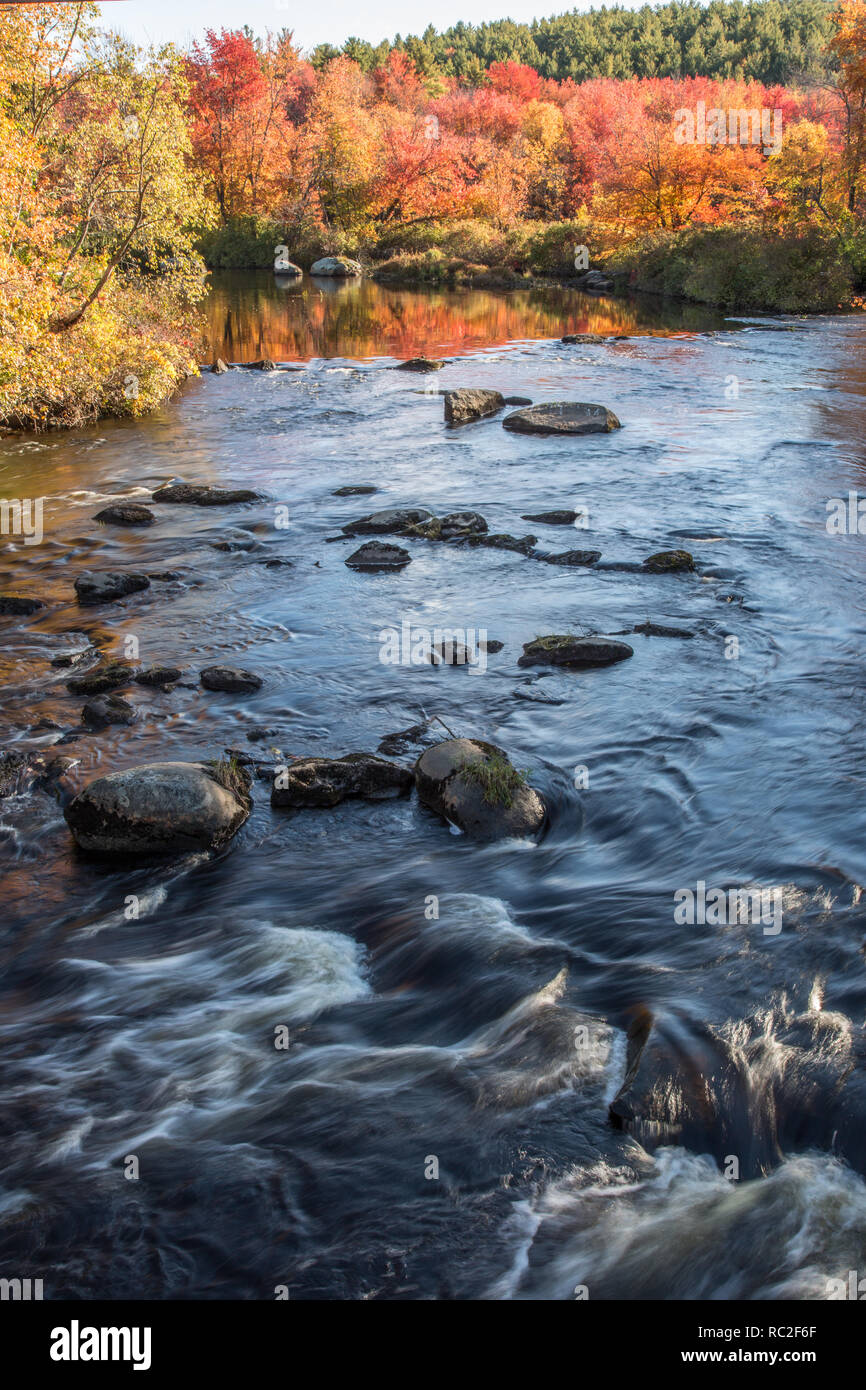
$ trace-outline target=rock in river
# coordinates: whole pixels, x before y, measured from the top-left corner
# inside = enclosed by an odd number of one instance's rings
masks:
[[[77,842],[83,849],[103,853],[173,853],[197,849],[221,848],[247,819],[251,806],[248,775],[237,769],[228,778],[219,764],[162,762],[127,769],[97,778],[75,797],[63,814]]]
[[[405,768],[369,753],[352,753],[337,759],[318,757],[303,758],[277,770],[272,786],[271,805],[277,807],[328,807],[336,805],[348,797],[380,800],[409,793],[413,782],[413,774]]]
[[[668,573],[690,571],[694,570],[695,566],[693,556],[685,550],[660,551],[644,560],[644,567],[654,573]]]
[[[111,691],[130,683],[136,676],[136,667],[120,661],[103,662],[84,674],[70,679],[66,684],[66,688],[73,694],[94,695]]]
[[[153,524],[156,519],[152,511],[142,504],[130,501],[112,504],[95,514],[94,520],[98,522],[130,526],[148,526]]]
[[[14,594],[5,593],[0,595],[0,615],[10,615],[21,616],[31,614],[45,607],[44,601],[38,599]]]
[[[339,497],[371,494],[377,492],[378,488],[374,485],[364,484],[346,485],[334,490],[331,495]]]
[[[316,260],[310,268],[310,275],[327,277],[344,278],[362,275],[362,268],[359,262],[348,257],[336,256],[328,256]]]
[[[556,526],[563,525],[573,525],[577,519],[578,513],[572,510],[554,510],[537,514],[523,514],[521,519],[536,523]]]
[[[573,550],[565,552],[546,554],[537,554],[536,558],[546,563],[564,566],[581,567],[589,567],[595,565],[601,557],[601,552],[596,550]]]
[[[394,369],[418,373],[428,373],[440,370],[446,365],[445,361],[431,359],[423,357],[416,357],[397,364]]]
[[[501,749],[480,740],[457,738],[438,743],[424,752],[417,761],[415,771],[418,794],[422,802],[472,838],[488,840],[512,836],[535,835],[543,826],[546,816],[546,805],[539,793],[529,786]]]
[[[518,660],[519,666],[544,665],[554,665],[581,668],[586,668],[610,665],[633,656],[633,648],[625,643],[602,637],[577,637],[570,635],[551,635],[537,638],[523,646],[523,654]]]
[[[88,606],[114,601],[136,592],[142,591],[150,587],[150,581],[145,574],[133,572],[84,571],[73,583],[80,604]]]
[[[510,431],[529,434],[583,435],[609,432],[621,428],[620,422],[610,410],[602,405],[577,402],[542,403],[513,413],[503,419],[503,427]]]
[[[354,570],[371,571],[398,570],[411,563],[411,556],[404,548],[379,541],[372,541],[366,543],[346,559],[345,564]]]
[[[152,494],[152,502],[206,506],[219,506],[245,503],[259,500],[259,493],[248,489],[223,489],[206,485],[180,484],[164,485]]]
[[[446,392],[444,398],[445,421],[453,425],[459,425],[483,418],[494,414],[504,407],[504,398],[500,392],[484,389],[463,388]]]
[[[136,683],[147,686],[158,687],[168,685],[180,680],[183,672],[180,668],[156,665],[136,673],[134,678]]]
[[[250,693],[261,688],[262,684],[261,678],[255,674],[240,668],[214,666],[203,669],[200,673],[201,685],[208,690],[232,693]]]
[[[432,514],[425,508],[391,508],[369,514],[345,525],[341,528],[344,535],[351,536],[357,535],[398,534],[412,526],[432,520]]]
[[[93,728],[102,728],[112,725],[129,725],[136,721],[136,710],[132,704],[119,695],[97,695],[86,703],[82,710],[82,722]]]

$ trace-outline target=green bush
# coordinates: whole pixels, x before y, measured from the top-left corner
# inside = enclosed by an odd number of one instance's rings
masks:
[[[726,310],[796,312],[832,311],[851,303],[855,274],[837,239],[822,227],[814,225],[769,230],[753,224],[729,226],[691,227],[675,232],[656,232],[615,252],[605,260],[608,271],[627,273],[632,288],[716,305]]]

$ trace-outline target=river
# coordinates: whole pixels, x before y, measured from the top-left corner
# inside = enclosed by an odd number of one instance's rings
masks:
[[[225,854],[146,863],[99,861],[76,851],[57,800],[35,786],[0,802],[3,926],[0,936],[0,1273],[44,1278],[46,1297],[445,1299],[827,1298],[828,1281],[863,1265],[866,1156],[864,910],[866,539],[827,531],[827,501],[866,488],[866,317],[727,321],[700,310],[550,291],[444,293],[352,286],[282,288],[267,275],[217,276],[208,306],[209,350],[236,362],[269,355],[293,371],[204,373],[152,417],[0,442],[0,495],[45,500],[42,543],[2,536],[2,590],[38,596],[47,606],[30,617],[1,617],[2,747],[46,750],[70,730],[71,781],[161,758],[217,757],[266,725],[271,756],[375,751],[382,737],[435,714],[453,731],[499,743],[546,797],[551,819],[538,841],[469,842],[410,798],[291,813],[270,808],[266,782],[255,783],[253,813]],[[413,561],[402,573],[358,574],[342,563],[358,541],[325,542],[368,509],[401,505],[480,510],[494,531],[537,535],[545,550],[601,549],[601,569],[558,568],[513,552],[411,542]],[[189,677],[169,692],[132,685],[136,724],[85,733],[56,657],[95,644],[118,656],[134,637],[143,663],[179,664]],[[618,414],[623,430],[584,439],[519,437],[493,420],[447,429],[440,390],[483,386],[534,399],[600,401]],[[482,630],[505,646],[480,670],[382,664],[379,631],[403,623]],[[648,620],[693,636],[631,635],[634,657],[606,670],[545,672],[517,667],[522,645],[541,633],[629,631]],[[146,530],[98,526],[95,511],[173,480],[258,488],[267,500],[235,509],[164,507]],[[700,885],[757,887],[774,897],[779,922],[677,923],[674,894]],[[71,583],[87,567],[169,570],[180,576],[111,606],[79,610]],[[654,1019],[642,1066],[644,1122],[615,1129],[607,1111],[627,1071],[627,1035]],[[215,662],[250,667],[265,683],[254,696],[207,693],[197,670]],[[697,572],[659,576],[626,565],[673,546],[694,553]],[[583,529],[540,526],[521,516],[563,507],[582,511]],[[393,372],[395,360],[421,353],[451,359],[435,376]],[[252,532],[251,550],[213,549],[231,527]],[[627,335],[604,343],[561,344],[565,331]],[[335,497],[335,488],[362,483],[375,495]]]

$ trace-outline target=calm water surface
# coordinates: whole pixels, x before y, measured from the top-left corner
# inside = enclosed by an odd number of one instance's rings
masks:
[[[222,277],[210,301],[210,349],[238,362],[267,354],[302,370],[204,375],[152,418],[0,443],[1,495],[46,498],[43,544],[2,537],[2,588],[40,596],[48,607],[30,618],[2,617],[3,745],[48,749],[61,734],[31,729],[43,717],[80,736],[59,751],[76,760],[69,783],[154,759],[216,757],[265,724],[272,756],[375,750],[382,737],[436,713],[455,731],[500,743],[549,800],[551,822],[539,842],[470,843],[410,799],[290,813],[270,809],[267,783],[254,784],[254,811],[226,854],[143,864],[98,863],[75,852],[57,800],[33,787],[0,803],[4,914],[0,946],[0,1273],[44,1278],[46,1297],[271,1298],[280,1284],[295,1298],[570,1298],[579,1283],[595,1298],[817,1298],[866,1258],[866,1129],[864,915],[866,540],[826,533],[826,499],[866,490],[866,318],[820,318],[769,326],[551,291],[500,295],[384,291],[373,286],[278,288],[269,277]],[[358,542],[325,542],[367,509],[406,504],[482,511],[492,530],[534,535],[545,552],[593,546],[612,568],[574,571],[511,553],[410,542],[414,562],[399,574],[355,574],[342,563]],[[114,656],[135,636],[142,662],[183,665],[190,681],[167,693],[132,685],[133,727],[86,734],[55,657],[96,642]],[[439,391],[459,385],[610,405],[625,427],[611,436],[558,440],[510,435],[496,419],[449,431]],[[543,632],[620,632],[646,620],[692,632],[692,639],[633,636],[634,658],[604,671],[543,673],[517,667],[522,644]],[[483,629],[506,645],[484,671],[382,665],[377,633],[400,622]],[[174,480],[257,487],[265,500],[233,509],[158,508],[158,524],[136,533],[94,523],[99,507]],[[784,925],[776,936],[756,924],[676,925],[673,894],[702,882],[779,890]],[[652,1123],[631,1134],[611,1127],[607,1106],[625,1077],[628,1028],[651,1014]],[[71,583],[86,567],[176,571],[181,577],[104,609],[78,609]],[[252,697],[206,693],[196,673],[216,661],[255,669],[265,685]],[[662,577],[617,566],[683,544],[696,555],[697,573]],[[588,530],[529,524],[522,513],[586,507]],[[436,376],[414,377],[388,368],[417,352],[454,359]],[[627,333],[626,341],[564,347],[562,331]],[[252,532],[255,548],[227,554],[212,547],[232,527]],[[372,498],[334,497],[344,484],[375,485]],[[124,1178],[126,1156],[138,1156],[139,1181]],[[289,1049],[273,1047],[277,1026],[289,1027]]]

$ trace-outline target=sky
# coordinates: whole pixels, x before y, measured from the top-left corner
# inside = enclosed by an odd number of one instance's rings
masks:
[[[206,28],[238,28],[247,24],[257,33],[286,28],[293,30],[296,41],[305,51],[327,41],[338,46],[350,35],[376,43],[397,33],[407,35],[422,32],[430,22],[439,31],[461,20],[474,24],[507,17],[523,22],[576,9],[583,11],[593,8],[589,0],[508,0],[414,0],[408,4],[399,0],[372,0],[360,9],[355,0],[317,0],[312,4],[302,4],[295,0],[120,0],[100,6],[106,23],[142,44],[171,40],[184,47],[190,37],[199,37]],[[645,0],[617,0],[627,8],[637,8]]]

